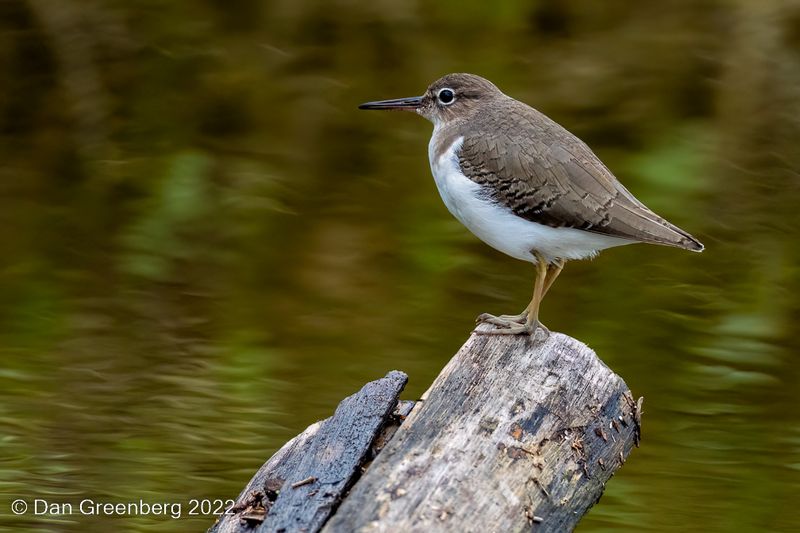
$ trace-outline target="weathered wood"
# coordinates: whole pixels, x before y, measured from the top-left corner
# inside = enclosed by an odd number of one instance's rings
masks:
[[[368,383],[357,393],[343,400],[332,417],[314,424],[285,445],[262,466],[238,497],[232,513],[221,516],[219,520],[209,531],[215,533],[273,532],[318,531],[336,508],[344,493],[360,475],[363,463],[369,460],[390,437],[386,428],[394,409],[398,406],[398,397],[407,382],[407,377],[403,372],[392,371],[384,378]],[[403,402],[400,407],[407,413],[410,406]]]
[[[568,336],[539,330],[536,337],[472,335],[438,377],[324,528],[324,533],[377,532],[514,531],[569,532],[601,495],[606,481],[623,462],[639,438],[640,403],[635,402],[623,380],[600,361],[592,350]]]
[[[258,472],[237,499],[236,515],[224,516],[211,532],[302,531],[331,533],[358,532],[519,531],[569,532],[603,493],[605,483],[622,464],[640,436],[641,399],[636,403],[622,379],[605,366],[587,346],[565,335],[539,330],[536,337],[472,335],[417,403],[396,401],[407,376],[395,371],[342,402],[333,417],[314,425],[280,449]],[[348,495],[345,491],[357,480]]]

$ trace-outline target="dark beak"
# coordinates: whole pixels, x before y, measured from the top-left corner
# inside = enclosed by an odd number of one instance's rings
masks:
[[[422,97],[409,97],[407,98],[403,98],[379,101],[369,102],[359,105],[359,109],[372,110],[417,110],[421,105],[422,101]]]

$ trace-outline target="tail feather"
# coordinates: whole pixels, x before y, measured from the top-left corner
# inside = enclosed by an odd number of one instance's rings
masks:
[[[618,203],[615,221],[615,229],[621,236],[627,234],[628,237],[641,242],[657,244],[674,247],[696,252],[700,252],[705,248],[701,242],[685,231],[658,215],[631,196],[630,203]]]
[[[649,238],[644,241],[674,247],[696,252],[702,252],[705,246],[697,239],[687,232],[651,211],[647,209],[646,213],[640,213],[641,218],[648,221],[642,228],[643,232]]]
[[[666,242],[664,244],[695,252],[702,252],[704,249],[704,245],[697,239],[687,232],[667,221],[664,221],[667,228],[675,234],[677,240]]]

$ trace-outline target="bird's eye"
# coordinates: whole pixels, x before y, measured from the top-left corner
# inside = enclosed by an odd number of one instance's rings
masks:
[[[455,99],[455,94],[453,90],[448,88],[442,88],[438,93],[438,99],[442,104],[447,105],[451,104]]]

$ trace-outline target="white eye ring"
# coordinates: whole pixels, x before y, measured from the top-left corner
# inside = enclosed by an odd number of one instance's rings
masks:
[[[437,98],[440,103],[444,105],[451,105],[455,100],[455,92],[451,89],[446,87],[439,90],[437,94]]]

